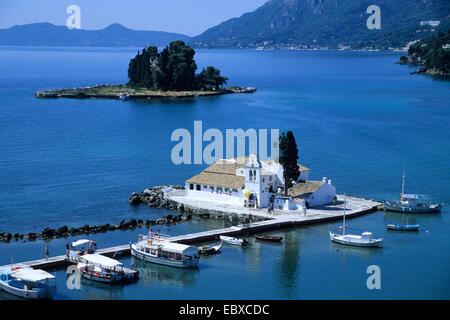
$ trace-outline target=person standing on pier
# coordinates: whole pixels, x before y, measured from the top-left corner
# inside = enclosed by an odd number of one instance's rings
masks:
[[[49,256],[49,248],[47,244],[45,248],[46,256],[46,260],[48,260]]]

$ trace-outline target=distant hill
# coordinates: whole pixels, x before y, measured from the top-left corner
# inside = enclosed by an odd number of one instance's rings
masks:
[[[35,23],[31,24],[14,26],[6,29],[0,29],[0,45],[23,46],[96,46],[103,47],[107,46],[112,47],[143,47],[148,45],[163,46],[168,45],[171,41],[180,40],[186,41],[190,38],[185,35],[181,34],[157,31],[141,31],[129,29],[119,24],[113,24],[103,29],[99,30],[68,29],[66,26],[58,26],[48,23]]]
[[[450,28],[450,1],[446,0],[301,0],[270,0],[253,12],[247,13],[238,18],[233,18],[207,30],[202,34],[191,39],[190,44],[198,48],[318,48],[322,47],[337,48],[349,45],[352,49],[359,48],[367,48],[388,49],[389,47],[402,48],[410,41],[428,36],[434,33],[439,29],[445,31]],[[366,22],[370,14],[366,13],[367,8],[374,4],[381,8],[381,30],[369,30],[366,26]],[[420,21],[440,20],[438,28],[420,24]]]

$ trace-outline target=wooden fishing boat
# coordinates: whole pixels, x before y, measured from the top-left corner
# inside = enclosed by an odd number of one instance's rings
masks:
[[[396,200],[384,202],[384,210],[389,211],[407,213],[436,213],[441,212],[442,207],[442,203],[431,203],[430,197],[428,195],[420,194],[404,194],[405,182],[405,175],[403,172],[402,181],[402,191],[400,194],[400,200]]]
[[[279,236],[275,236],[261,235],[255,235],[255,238],[262,241],[275,242],[281,242],[283,238],[284,237]]]
[[[418,230],[420,226],[419,224],[409,225],[390,224],[389,224],[387,225],[387,229],[391,230],[402,231],[416,231]]]

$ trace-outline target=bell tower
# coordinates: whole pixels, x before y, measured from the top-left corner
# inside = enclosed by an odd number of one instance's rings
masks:
[[[248,161],[245,165],[244,171],[245,173],[245,189],[249,191],[249,194],[256,198],[257,203],[258,207],[261,207],[261,197],[262,183],[261,172],[262,168],[261,163],[258,159],[256,154],[252,153],[249,157]]]

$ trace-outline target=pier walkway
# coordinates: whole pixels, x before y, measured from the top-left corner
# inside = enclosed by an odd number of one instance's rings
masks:
[[[344,208],[343,207],[343,195],[338,195],[338,204],[308,209],[306,215],[300,211],[289,211],[275,210],[275,214],[267,214],[267,209],[252,209],[215,203],[206,201],[198,202],[186,199],[182,193],[178,190],[167,195],[166,196],[175,201],[188,205],[206,209],[231,213],[263,216],[269,220],[254,222],[247,224],[176,236],[170,238],[170,241],[186,244],[193,244],[203,242],[219,240],[219,235],[238,236],[244,236],[254,234],[260,232],[287,228],[311,224],[342,220]],[[376,211],[382,203],[371,200],[347,196],[346,215],[349,218],[359,216]],[[22,262],[22,264],[41,269],[50,269],[68,266],[71,262],[66,259],[66,255],[62,255],[33,261]],[[116,258],[130,254],[129,244],[107,248],[99,249],[95,252],[109,257]],[[127,269],[132,273],[134,270]]]

